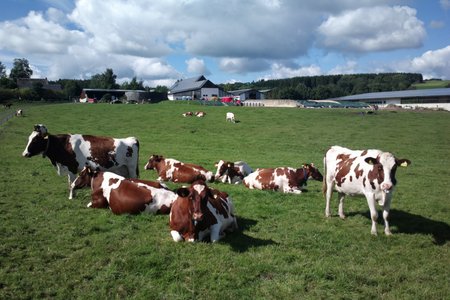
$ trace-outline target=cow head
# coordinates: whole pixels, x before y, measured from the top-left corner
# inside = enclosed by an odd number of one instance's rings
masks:
[[[98,170],[99,169],[95,170],[88,165],[87,164],[72,183],[71,186],[72,189],[80,189],[86,187],[91,186],[91,181],[93,177],[94,177]]]
[[[22,156],[27,157],[31,157],[41,153],[44,153],[47,147],[48,143],[48,131],[46,127],[44,125],[40,124],[35,124],[34,129],[30,135],[28,139],[28,143],[25,149],[22,154]]]
[[[178,196],[183,197],[188,199],[190,208],[192,222],[196,225],[203,220],[204,214],[204,209],[206,208],[206,204],[208,199],[208,197],[212,196],[210,189],[206,186],[205,181],[199,180],[192,183],[190,187],[183,187],[176,190]]]
[[[380,187],[385,193],[389,193],[392,188],[396,185],[396,180],[395,175],[397,166],[405,167],[411,164],[411,161],[407,159],[396,159],[393,154],[387,152],[383,152],[375,158],[373,157],[369,157],[365,158],[365,162],[371,165],[373,165],[373,169],[368,173],[369,180],[373,181],[377,180],[380,185]]]
[[[215,179],[218,180],[218,178],[224,175],[224,174],[228,174],[229,175],[231,170],[234,169],[234,162],[232,162],[220,160],[215,166],[217,167],[217,171],[215,175]]]
[[[308,173],[308,179],[311,178],[318,181],[322,181],[323,179],[323,177],[319,170],[315,167],[316,166],[312,163],[308,164],[303,164],[302,168]]]
[[[151,170],[156,168],[157,164],[164,160],[164,157],[160,155],[152,155],[149,159],[147,163],[144,167],[145,170]]]

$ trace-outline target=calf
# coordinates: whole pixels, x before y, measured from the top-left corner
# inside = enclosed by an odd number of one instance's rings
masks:
[[[359,150],[355,151],[339,146],[332,146],[326,153],[324,158],[325,176],[323,183],[323,190],[326,201],[325,216],[331,217],[330,205],[333,189],[338,192],[339,202],[339,215],[342,219],[345,218],[343,206],[344,199],[346,195],[365,195],[369,208],[372,221],[371,234],[377,235],[376,224],[378,214],[375,205],[376,200],[383,208],[383,215],[385,226],[385,235],[391,235],[388,219],[391,201],[396,183],[395,173],[398,166],[407,166],[412,163],[407,159],[397,159],[393,154],[379,150]]]
[[[302,192],[301,187],[307,184],[307,180],[310,178],[320,181],[323,179],[322,175],[312,162],[311,164],[305,164],[300,168],[296,169],[288,167],[268,168],[258,169],[243,179],[244,185],[248,188],[252,189],[269,190],[279,191],[285,193],[292,193],[299,194]]]
[[[235,117],[234,113],[230,112],[227,112],[226,115],[226,121],[229,121],[235,123]]]
[[[215,176],[215,181],[219,180],[224,183],[227,182],[231,184],[238,184],[242,182],[243,178],[253,172],[252,168],[246,163],[242,161],[233,162],[220,160],[219,162],[215,164],[217,170]]]
[[[195,115],[198,117],[203,117],[207,114],[206,113],[202,111],[197,111],[199,112],[195,112]]]
[[[149,159],[147,163],[144,168],[147,170],[157,169],[156,170],[159,176],[157,180],[160,181],[170,181],[182,183],[191,183],[199,179],[212,182],[214,181],[214,177],[212,172],[207,170],[201,166],[193,164],[184,163],[174,159],[170,158],[165,158],[159,155],[152,155]]]
[[[55,166],[59,175],[67,174],[69,185],[69,199],[72,199],[74,194],[71,184],[86,164],[95,169],[114,172],[127,177],[135,178],[139,176],[138,162],[139,152],[139,143],[137,139],[133,137],[121,139],[106,137],[88,135],[72,134],[63,134],[53,135],[49,134],[47,128],[41,124],[37,124],[28,139],[28,143],[22,155],[29,158],[39,154],[49,158],[53,166]]]
[[[114,214],[122,214],[126,213],[133,214],[144,212],[155,214],[168,214],[174,201],[177,197],[176,193],[167,189],[165,186],[157,182],[137,179],[127,179],[114,173],[95,171],[89,167],[85,167],[71,185],[75,189],[87,186],[91,186],[91,201],[86,207],[99,208],[105,208],[109,207]]]
[[[177,190],[178,198],[173,204],[170,214],[169,224],[173,240],[177,242],[185,240],[190,242],[203,240],[209,236],[212,243],[216,242],[225,235],[225,231],[237,229],[237,221],[234,212],[234,207],[231,199],[228,194],[208,187],[202,180],[193,182],[190,187],[184,187]]]

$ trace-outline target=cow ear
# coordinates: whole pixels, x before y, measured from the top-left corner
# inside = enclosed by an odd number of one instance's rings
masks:
[[[365,157],[365,162],[371,165],[374,165],[378,163],[377,159],[372,157],[367,157],[366,159]]]
[[[315,168],[314,162],[313,164],[311,161],[310,166]]]
[[[177,195],[181,197],[185,197],[189,196],[190,193],[189,189],[182,187],[183,188],[178,188],[176,191]]]
[[[218,162],[215,162],[214,166],[217,168],[218,166]]]
[[[411,161],[407,159],[396,159],[396,163],[398,166],[405,167],[409,166],[411,163]]]

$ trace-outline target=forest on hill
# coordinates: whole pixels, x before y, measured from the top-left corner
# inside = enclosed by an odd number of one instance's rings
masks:
[[[226,91],[247,89],[270,90],[267,98],[276,99],[327,99],[350,95],[374,92],[414,89],[413,84],[423,82],[422,74],[416,73],[380,73],[376,74],[355,74],[333,75],[308,76],[296,77],[284,79],[264,80],[248,83],[237,82],[233,83],[219,84]]]

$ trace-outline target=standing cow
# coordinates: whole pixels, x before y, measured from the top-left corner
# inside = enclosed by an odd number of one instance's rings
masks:
[[[215,164],[217,170],[215,176],[216,181],[220,180],[222,183],[237,184],[241,183],[244,177],[248,176],[249,174],[253,172],[252,168],[246,163],[242,161],[231,162],[229,161],[220,160],[219,162]]]
[[[127,179],[114,173],[97,171],[87,166],[81,171],[79,175],[72,184],[73,189],[81,188],[87,186],[91,186],[91,202],[86,206],[94,208],[110,208],[114,214],[137,214],[143,212],[155,214],[168,214],[174,201],[178,197],[176,193],[170,190],[165,186],[158,182],[144,180],[133,178]]]
[[[177,189],[178,198],[173,204],[171,209],[169,223],[173,240],[179,242],[184,240],[192,242],[197,241],[204,241],[209,235],[211,242],[216,242],[225,235],[225,231],[232,231],[237,229],[237,221],[234,212],[234,207],[231,199],[228,194],[208,187],[203,180],[193,182],[190,187],[185,187]]]
[[[47,128],[41,124],[34,125],[34,131],[30,134],[27,145],[22,155],[27,158],[40,154],[49,158],[51,162],[56,168],[59,175],[68,174],[69,190],[69,199],[73,199],[74,193],[71,184],[75,179],[78,173],[87,165],[95,169],[106,170],[114,172],[128,177],[137,178],[139,175],[138,163],[139,153],[139,143],[137,139],[133,137],[121,139],[88,135],[72,134],[59,134],[55,135],[49,134]]]
[[[235,117],[234,113],[230,112],[227,112],[226,115],[226,121],[230,121],[229,122],[235,123]]]
[[[323,179],[322,175],[312,162],[311,164],[303,164],[301,168],[295,169],[290,167],[264,168],[258,169],[243,179],[243,181],[245,186],[250,189],[270,190],[279,191],[285,193],[293,193],[298,194],[302,193],[302,187],[307,184],[307,180],[311,178],[320,181]]]
[[[193,164],[181,162],[175,159],[169,158],[165,158],[160,155],[152,155],[145,166],[145,170],[150,170],[155,169],[159,176],[157,180],[160,181],[169,181],[180,183],[191,183],[199,179],[212,182],[214,181],[214,177],[212,172],[207,170],[201,166]]]
[[[325,175],[323,182],[323,190],[326,200],[325,217],[331,217],[330,205],[333,189],[338,192],[339,204],[339,215],[342,219],[345,218],[343,204],[346,195],[365,195],[369,208],[372,221],[371,234],[377,235],[376,225],[378,214],[375,205],[376,200],[383,208],[383,216],[385,224],[385,235],[391,235],[388,220],[391,201],[396,183],[395,173],[398,166],[407,166],[412,163],[407,159],[397,159],[393,154],[379,150],[352,150],[338,146],[333,146],[327,151],[324,159]]]

